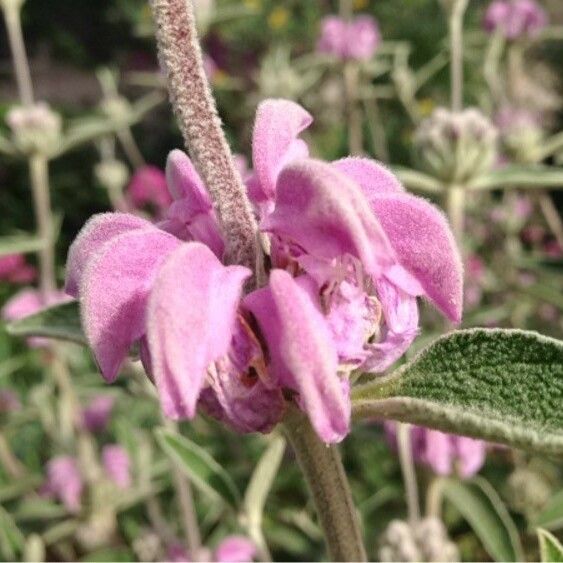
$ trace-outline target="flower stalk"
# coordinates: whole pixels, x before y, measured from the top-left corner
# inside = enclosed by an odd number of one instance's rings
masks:
[[[449,30],[451,66],[451,105],[453,111],[461,111],[463,107],[463,18],[468,4],[468,0],[455,0],[449,8],[448,26]]]
[[[214,100],[204,70],[202,55],[197,33],[192,0],[150,0],[155,23],[159,57],[167,77],[168,89],[175,114],[186,145],[203,180],[213,199],[227,244],[227,262],[249,266],[254,272],[258,248],[256,236],[257,226],[241,178],[235,167],[231,152],[223,132]]]
[[[334,561],[367,561],[357,513],[353,502],[349,485],[337,446],[328,446],[319,439],[305,415],[295,408],[291,408],[284,421],[284,430],[297,458],[299,464],[304,474],[317,511],[319,522],[323,531],[330,557]]]
[[[417,525],[420,519],[420,507],[418,490],[412,450],[410,426],[407,424],[398,423],[397,438],[398,443],[399,457],[406,493],[409,523],[413,527]]]

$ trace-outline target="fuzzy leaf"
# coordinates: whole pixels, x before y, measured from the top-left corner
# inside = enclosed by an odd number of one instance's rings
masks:
[[[201,491],[217,498],[223,499],[227,504],[236,509],[240,503],[240,494],[226,470],[201,447],[182,436],[160,428],[156,434],[158,442],[164,451],[171,459]]]
[[[517,529],[502,501],[492,486],[485,480],[480,477],[466,482],[449,479],[445,481],[443,492],[445,498],[454,505],[471,526],[487,551],[496,561],[523,561],[523,554]]]
[[[39,312],[8,324],[7,331],[12,335],[26,337],[37,336],[70,341],[87,346],[86,338],[82,330],[79,309],[79,305],[77,301],[72,301],[62,304],[47,308]]]
[[[549,501],[541,512],[534,520],[534,527],[544,528],[550,530],[554,530],[563,528],[563,490],[555,494]]]
[[[426,426],[448,432],[481,438],[543,453],[557,455],[563,455],[563,342],[531,332],[499,329],[471,329],[452,332],[436,340],[409,362],[390,375],[354,389],[352,395],[354,417],[359,418],[387,418]]]
[[[544,563],[563,563],[563,547],[555,536],[543,529],[539,528],[537,531],[540,547],[541,561]]]

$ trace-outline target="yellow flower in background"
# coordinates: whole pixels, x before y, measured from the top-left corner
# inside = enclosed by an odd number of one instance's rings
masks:
[[[290,13],[286,8],[282,7],[276,7],[270,14],[268,18],[268,24],[271,29],[276,30],[283,28],[287,23],[289,19]]]
[[[366,0],[354,0],[353,2],[353,6],[354,10],[362,10],[368,7],[370,1]]]
[[[425,117],[431,114],[435,107],[435,105],[434,101],[430,98],[423,98],[425,99],[421,99],[418,103],[418,108],[422,116]]]

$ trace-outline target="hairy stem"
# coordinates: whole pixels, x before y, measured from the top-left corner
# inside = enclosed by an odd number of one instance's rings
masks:
[[[21,24],[21,3],[13,2],[8,2],[4,4],[0,3],[3,8],[8,37],[19,94],[20,100],[24,106],[31,106],[34,101],[33,90],[30,70],[26,53]]]
[[[256,240],[257,225],[241,179],[235,167],[231,152],[227,143],[204,70],[201,49],[198,41],[192,0],[150,0],[157,29],[156,33],[160,60],[165,70],[171,101],[186,145],[213,199],[227,244],[229,261],[249,266],[254,271],[258,247]]]
[[[319,522],[323,531],[330,557],[334,561],[367,561],[356,508],[353,503],[350,489],[337,446],[328,446],[319,439],[305,415],[293,407],[286,417],[284,423],[284,429],[305,477],[317,511]]]
[[[462,186],[452,185],[447,188],[446,195],[446,210],[455,239],[461,250],[463,235],[465,215],[465,191]]]
[[[453,111],[461,111],[463,104],[463,19],[465,11],[467,7],[468,0],[455,0],[450,12],[448,21],[449,27],[450,51],[451,63],[450,61],[451,77],[451,105]]]
[[[399,457],[405,488],[409,522],[411,526],[415,526],[420,519],[420,507],[418,489],[412,451],[410,425],[401,423],[398,423],[397,434]]]

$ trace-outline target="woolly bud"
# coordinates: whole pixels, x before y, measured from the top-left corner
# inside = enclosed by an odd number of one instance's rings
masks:
[[[422,557],[416,542],[413,531],[407,522],[399,520],[392,520],[380,539],[379,559],[383,562],[412,562],[421,561]]]
[[[449,562],[460,561],[460,555],[456,545],[448,538],[446,529],[442,521],[437,518],[426,518],[419,522],[415,531],[415,538],[422,555],[423,561],[434,562]]]
[[[421,165],[431,174],[449,183],[463,183],[490,170],[495,160],[496,154],[497,130],[489,120],[476,108],[471,108],[458,112],[452,112],[444,108],[437,108],[431,116],[422,122],[415,134],[415,149]]]
[[[509,499],[510,506],[515,510],[530,516],[534,515],[541,511],[552,495],[552,488],[545,476],[538,472],[528,468],[518,468],[513,471],[509,477],[507,483],[507,499]]]
[[[62,120],[60,115],[52,111],[48,104],[43,102],[39,102],[30,107],[18,106],[11,108],[7,113],[6,121],[13,133],[13,140],[18,149],[25,154],[36,153],[49,154],[59,145],[61,137]]]
[[[532,112],[521,108],[507,106],[499,110],[495,117],[495,123],[499,130],[503,151],[508,157],[519,163],[535,163],[537,160],[538,151],[545,136],[538,116]]]
[[[97,164],[94,169],[95,177],[99,183],[109,190],[122,190],[125,186],[129,178],[129,172],[127,166],[122,162],[115,159],[105,160]]]

